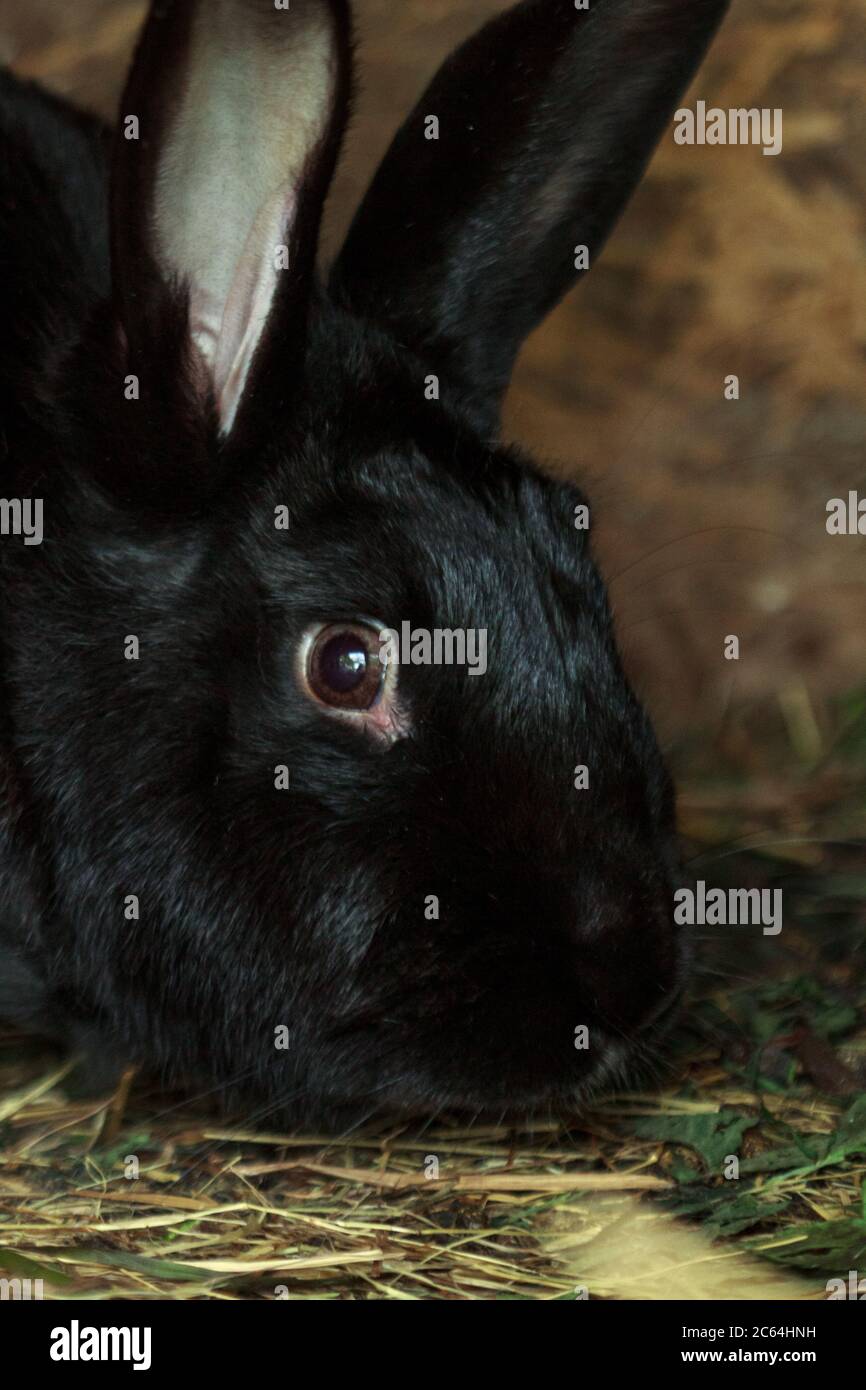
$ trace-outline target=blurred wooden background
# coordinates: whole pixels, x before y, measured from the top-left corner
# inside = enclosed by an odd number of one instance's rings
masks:
[[[711,105],[783,108],[785,149],[773,159],[755,147],[678,147],[669,137],[599,266],[526,346],[509,400],[507,429],[553,469],[581,477],[595,504],[598,548],[608,574],[624,651],[668,743],[700,731],[722,752],[737,754],[727,735],[743,710],[775,711],[815,756],[832,731],[834,698],[866,682],[866,537],[829,537],[824,527],[827,499],[866,488],[866,11],[863,0],[735,0],[733,11],[687,102],[703,98]],[[447,51],[504,4],[497,0],[355,0],[360,44],[360,87],[356,118],[329,212],[324,250],[332,252],[381,152],[430,74]],[[0,0],[0,59],[108,117],[113,114],[144,5],[137,0]],[[740,636],[740,662],[722,659],[727,634]],[[724,400],[724,378],[740,376],[741,400]]]

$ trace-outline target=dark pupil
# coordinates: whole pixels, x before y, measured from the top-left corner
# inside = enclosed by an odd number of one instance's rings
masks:
[[[338,693],[347,693],[355,690],[363,681],[367,671],[369,655],[363,643],[355,634],[343,633],[330,639],[323,647],[320,656],[320,672],[323,682],[334,691]]]

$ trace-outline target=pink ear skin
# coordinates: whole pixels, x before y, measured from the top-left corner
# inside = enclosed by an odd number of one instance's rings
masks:
[[[251,365],[274,300],[279,277],[289,266],[278,264],[281,251],[288,256],[298,200],[293,186],[284,185],[262,206],[251,228],[237,265],[220,324],[214,323],[219,306],[205,304],[205,295],[191,297],[191,332],[211,371],[222,433],[230,433],[247,381]]]
[[[157,415],[189,406],[199,423],[212,418],[207,403],[215,402],[219,432],[234,447],[251,447],[268,427],[269,403],[283,405],[303,355],[320,217],[347,116],[351,77],[351,37],[346,0],[298,0],[279,10],[271,0],[176,0],[151,5],[120,110],[137,118],[140,135],[130,139],[120,124],[112,172],[112,249],[114,298],[145,392]]]

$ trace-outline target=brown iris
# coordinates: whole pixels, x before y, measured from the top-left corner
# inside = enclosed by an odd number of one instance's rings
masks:
[[[324,627],[310,647],[307,659],[307,679],[312,692],[322,703],[335,708],[360,711],[371,709],[381,692],[385,669],[380,660],[380,639],[378,630],[363,624],[341,624]]]

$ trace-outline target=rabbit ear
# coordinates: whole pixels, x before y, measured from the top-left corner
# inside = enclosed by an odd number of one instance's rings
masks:
[[[445,63],[395,138],[354,221],[332,275],[332,290],[349,308],[387,324],[399,340],[423,354],[464,385],[485,424],[494,425],[519,344],[581,274],[577,247],[586,245],[591,266],[634,187],[727,7],[728,0],[593,0],[579,9],[572,0],[525,0],[487,24]]]
[[[285,390],[285,373],[302,349],[306,306],[314,270],[321,210],[333,170],[348,107],[349,38],[345,0],[154,0],[133,64],[122,106],[112,177],[112,255],[118,311],[131,356],[166,376],[179,365],[164,362],[173,342],[186,361],[186,376],[200,397],[214,395],[222,433],[230,431],[242,406],[264,389]],[[187,295],[188,314],[178,332],[178,306]]]

